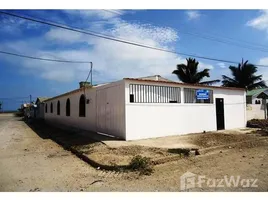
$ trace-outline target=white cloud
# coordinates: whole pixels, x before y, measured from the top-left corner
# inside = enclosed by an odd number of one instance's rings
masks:
[[[66,13],[74,15],[78,15],[85,18],[90,19],[90,17],[96,17],[102,19],[108,19],[120,16],[124,14],[124,12],[120,10],[93,10],[87,9],[89,10],[64,10]]]
[[[267,68],[263,67],[258,67],[258,72],[255,74],[260,75],[262,75],[262,79],[264,80],[268,80],[268,73]],[[261,57],[257,63],[259,65],[267,65],[268,67],[268,57],[263,57],[262,59]]]
[[[259,59],[258,64],[261,65],[268,65],[268,57],[264,57],[264,58]]]
[[[221,62],[222,63],[217,63],[217,67],[218,65],[219,67],[224,69],[225,68],[227,67],[226,64]]]
[[[268,32],[268,10],[261,10],[259,16],[247,22],[246,25],[257,29],[260,30],[264,30]]]
[[[199,11],[192,10],[190,11],[186,11],[186,14],[189,20],[193,20],[198,19],[201,17],[201,13],[200,15]]]
[[[45,34],[45,38],[49,40],[55,40],[65,42],[72,43],[80,41],[82,37],[86,36],[81,33],[76,32],[72,32],[67,30],[56,28],[52,28]]]
[[[22,19],[18,19],[13,17],[5,16],[1,18],[0,19],[1,27],[0,31],[6,32],[9,34],[21,34],[23,30],[29,30],[36,29],[40,27],[40,24],[33,22]]]
[[[44,40],[41,46],[38,43],[38,48],[34,49],[35,45],[35,41],[19,41],[6,44],[2,44],[8,49],[25,54],[44,58],[48,58],[68,60],[93,61],[93,69],[97,71],[93,75],[94,81],[99,81],[103,82],[107,81],[116,80],[126,77],[138,77],[150,75],[159,74],[165,77],[177,80],[176,76],[171,73],[175,69],[177,64],[186,62],[185,59],[177,55],[130,45],[72,32],[60,29],[51,29],[43,35]],[[173,49],[178,39],[177,32],[168,27],[158,27],[147,24],[129,23],[118,18],[110,20],[111,29],[105,29],[104,34],[111,35],[115,37],[122,38],[139,43],[145,44],[156,47],[168,49]],[[27,71],[48,80],[54,80],[62,82],[80,81],[86,78],[89,68],[89,64],[69,64],[63,63],[45,62],[34,60],[23,59],[20,63],[23,67]],[[65,43],[69,46],[65,48],[54,48],[48,51],[47,44],[54,45],[59,42]],[[208,68],[213,70],[213,66],[202,62],[199,63],[200,69]],[[81,15],[92,15],[84,11]],[[88,45],[77,45],[82,42]]]

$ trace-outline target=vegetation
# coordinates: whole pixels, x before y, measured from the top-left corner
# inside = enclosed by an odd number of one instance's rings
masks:
[[[235,67],[236,66],[230,66],[229,68],[231,71],[233,77],[231,78],[225,75],[221,76],[223,77],[222,85],[228,87],[232,87],[245,88],[246,90],[250,90],[254,89],[267,87],[264,81],[262,81],[262,75],[255,75],[255,74],[257,71],[257,67],[252,64],[248,63],[248,61],[244,62],[243,61],[237,65],[239,66]]]
[[[266,119],[252,119],[248,121],[247,122],[247,127],[254,128],[261,128],[263,129],[268,128],[268,120]]]
[[[210,77],[209,73],[209,69],[205,69],[201,71],[198,72],[198,68],[199,62],[194,59],[190,58],[187,59],[187,64],[179,64],[177,65],[177,69],[172,72],[173,74],[177,75],[178,79],[185,83],[189,83],[193,84],[200,83],[198,84],[210,85],[215,83],[220,82],[220,80],[204,81],[202,83],[202,80],[206,77]]]
[[[152,174],[153,170],[152,164],[150,158],[144,157],[140,156],[142,155],[138,155],[134,157],[133,157],[129,165],[130,169],[135,171],[139,171],[140,173],[140,175],[148,175]]]

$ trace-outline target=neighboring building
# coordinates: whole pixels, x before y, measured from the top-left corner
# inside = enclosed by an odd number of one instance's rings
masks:
[[[246,96],[246,103],[249,104],[261,104],[262,99],[256,97],[263,92],[266,92],[264,91],[268,92],[268,88],[260,88],[262,89],[258,89],[247,91]]]
[[[24,117],[29,117],[30,115],[30,103],[25,103],[21,104],[21,109],[23,113]]]
[[[44,119],[44,113],[45,109],[44,108],[44,101],[50,99],[47,97],[38,97],[35,103],[36,105],[35,111],[35,115],[37,119]]]
[[[257,89],[248,91],[246,95],[247,111],[247,120],[256,119],[266,119],[267,117],[267,105],[266,107],[267,102],[266,99],[263,99],[263,94],[268,94],[268,88],[260,88],[262,89]]]
[[[45,120],[51,122],[79,128],[109,134],[127,140],[133,140],[166,136],[217,130],[239,128],[245,127],[246,123],[246,93],[244,89],[238,88],[231,88],[212,86],[206,86],[199,84],[187,84],[170,81],[159,76],[153,76],[142,78],[125,78],[119,81],[100,85],[83,87],[44,101],[45,105]]]

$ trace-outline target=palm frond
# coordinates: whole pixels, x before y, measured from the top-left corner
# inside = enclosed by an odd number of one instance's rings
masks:
[[[215,80],[207,81],[200,82],[200,84],[207,85],[211,85],[222,81],[218,79]]]

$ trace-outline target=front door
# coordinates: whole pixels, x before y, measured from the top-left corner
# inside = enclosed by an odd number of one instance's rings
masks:
[[[217,130],[221,130],[225,129],[224,118],[224,99],[222,98],[216,98],[216,116],[217,126]]]

